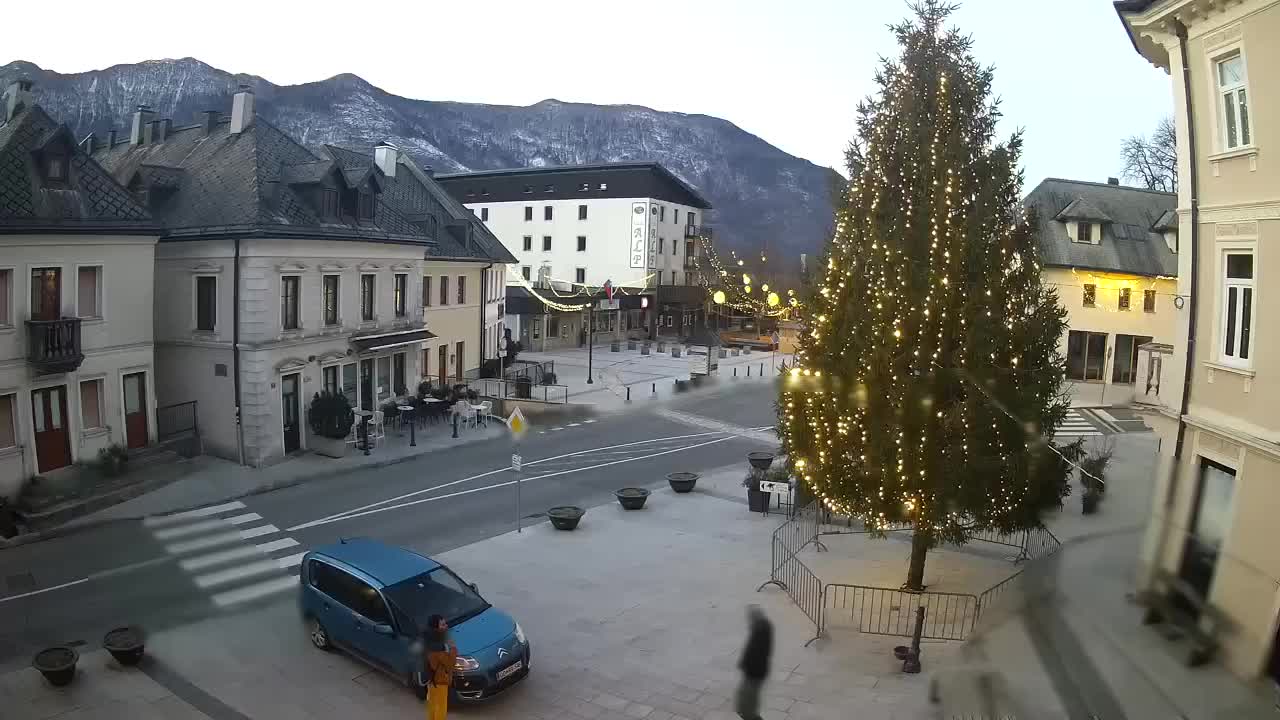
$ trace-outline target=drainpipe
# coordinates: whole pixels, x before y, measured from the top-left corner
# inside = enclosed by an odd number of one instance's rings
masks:
[[[488,300],[487,296],[488,284],[488,272],[495,265],[491,261],[482,271],[480,284],[481,296],[479,323],[479,331],[480,367],[483,367],[486,357],[486,345],[485,341],[486,329],[486,319]]]
[[[1175,29],[1179,42],[1186,116],[1187,120],[1187,144],[1189,155],[1189,173],[1190,229],[1190,296],[1187,305],[1189,316],[1183,386],[1179,412],[1176,440],[1165,501],[1165,510],[1169,511],[1173,505],[1178,475],[1185,442],[1186,424],[1184,419],[1188,412],[1193,373],[1198,299],[1198,269],[1199,227],[1198,166],[1192,96],[1192,87],[1186,26],[1180,21],[1175,20]],[[1158,557],[1163,556],[1170,529],[1170,521],[1166,519],[1161,532],[1161,541],[1157,546]]]
[[[239,463],[242,467],[245,463],[244,438],[241,411],[241,381],[239,340],[240,332],[240,261],[241,239],[237,236],[234,240],[233,311],[233,370],[235,417]]]

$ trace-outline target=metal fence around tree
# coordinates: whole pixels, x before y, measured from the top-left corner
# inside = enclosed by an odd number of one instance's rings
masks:
[[[843,628],[865,633],[907,637],[913,635],[917,608],[925,608],[922,638],[965,641],[975,632],[981,619],[1003,609],[1015,609],[1029,597],[1030,589],[1023,587],[1037,562],[1057,552],[1062,543],[1046,528],[1010,533],[979,531],[969,534],[969,542],[988,543],[1015,548],[1019,552],[1009,559],[1016,564],[1026,563],[1016,572],[979,594],[921,591],[841,583],[825,583],[798,557],[801,551],[812,544],[817,552],[828,550],[820,538],[824,535],[868,533],[873,531],[857,519],[832,517],[814,501],[802,508],[775,530],[771,539],[771,578],[760,585],[758,591],[771,584],[781,588],[814,624],[815,633],[806,646],[833,628]],[[878,528],[881,533],[910,530],[909,524]]]

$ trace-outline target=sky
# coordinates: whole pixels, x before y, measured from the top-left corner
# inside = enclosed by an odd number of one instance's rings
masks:
[[[910,13],[905,0],[642,0],[638,2],[559,0],[296,2],[281,0],[198,0],[134,8],[73,0],[58,3],[57,13],[69,22],[48,25],[48,10],[38,3],[20,3],[5,11],[10,27],[0,44],[0,62],[22,59],[65,74],[151,59],[192,56],[226,71],[259,75],[276,84],[297,84],[351,72],[390,92],[419,99],[526,105],[548,98],[603,104],[638,104],[655,109],[720,116],[788,152],[843,172],[843,151],[853,136],[857,102],[874,90],[873,76],[880,57],[897,53],[888,25]],[[965,0],[952,21],[974,39],[974,52],[983,64],[996,66],[994,91],[1002,100],[1002,136],[1023,128],[1027,191],[1046,176],[1103,182],[1120,171],[1119,148],[1124,137],[1149,133],[1171,108],[1170,78],[1135,53],[1109,0]]]

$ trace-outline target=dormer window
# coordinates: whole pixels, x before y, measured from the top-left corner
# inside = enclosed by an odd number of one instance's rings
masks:
[[[321,213],[323,218],[328,219],[339,218],[339,197],[337,189],[323,189],[321,195]]]
[[[1077,233],[1076,242],[1083,243],[1093,244],[1094,224],[1089,222],[1081,221],[1077,223]]]
[[[373,193],[363,191],[359,193],[359,205],[358,210],[360,219],[367,219],[372,220],[374,217],[374,203],[375,201]]]
[[[46,183],[55,186],[63,186],[68,182],[69,174],[69,157],[65,151],[59,148],[45,150],[41,156],[43,176]]]

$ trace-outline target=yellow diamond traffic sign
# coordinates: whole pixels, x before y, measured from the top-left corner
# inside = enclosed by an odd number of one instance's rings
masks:
[[[507,424],[512,433],[518,437],[523,435],[529,428],[529,424],[519,407],[515,407],[507,420]]]

